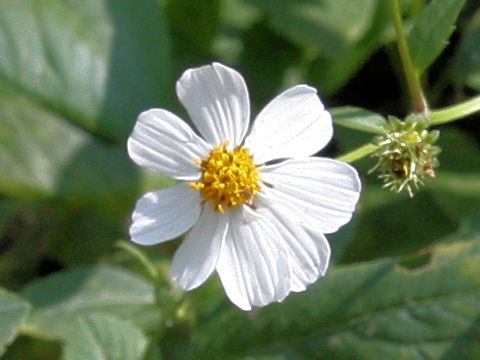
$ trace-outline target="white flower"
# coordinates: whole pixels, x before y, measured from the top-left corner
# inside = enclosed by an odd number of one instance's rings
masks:
[[[150,192],[139,199],[133,212],[130,233],[133,242],[144,245],[152,245],[174,239],[191,229],[173,257],[171,276],[187,291],[203,284],[215,269],[218,274],[226,294],[235,305],[244,310],[284,300],[289,293],[302,291],[326,272],[329,263],[330,249],[324,234],[333,232],[349,221],[359,196],[360,182],[356,170],[345,163],[326,158],[309,157],[324,147],[331,139],[333,130],[331,116],[324,108],[314,88],[304,85],[293,86],[275,98],[259,113],[248,135],[250,108],[248,92],[242,76],[234,70],[218,63],[187,70],[177,82],[176,92],[201,137],[176,115],[164,109],[151,109],[140,114],[128,142],[129,156],[138,164],[183,182],[169,188]]]

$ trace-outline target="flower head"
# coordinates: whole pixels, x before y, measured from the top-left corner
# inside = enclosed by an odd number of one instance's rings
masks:
[[[429,120],[420,115],[411,115],[402,121],[392,116],[389,118],[388,125],[383,135],[377,137],[375,141],[379,146],[377,151],[371,155],[378,159],[377,163],[369,172],[377,171],[379,173],[378,177],[384,182],[383,187],[397,193],[406,190],[411,198],[413,197],[414,191],[424,184],[424,179],[428,178],[435,177],[436,173],[435,169],[439,164],[437,156],[440,152],[440,148],[434,144],[439,136],[439,130],[428,130]]]
[[[218,63],[187,70],[177,82],[177,94],[198,131],[199,135],[177,116],[163,109],[151,109],[140,114],[128,142],[128,154],[137,164],[182,181],[173,187],[147,193],[138,200],[132,218],[130,233],[133,242],[144,245],[161,243],[175,238],[189,231],[173,258],[171,276],[187,291],[202,285],[213,272],[217,272],[227,295],[234,304],[244,310],[282,300],[291,292],[302,291],[326,272],[331,251],[324,234],[334,232],[350,219],[359,196],[360,184],[357,173],[351,166],[335,160],[310,156],[324,147],[331,139],[333,130],[331,116],[324,108],[314,88],[304,85],[292,87],[275,98],[257,116],[248,135],[250,112],[248,92],[242,76],[234,70]]]

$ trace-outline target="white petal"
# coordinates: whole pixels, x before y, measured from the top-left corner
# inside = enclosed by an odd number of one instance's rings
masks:
[[[303,159],[288,160],[272,166],[268,166],[262,169],[262,180],[273,185],[273,188],[264,187],[263,192],[272,200],[282,204],[294,214],[301,214],[302,225],[321,233],[330,233],[335,231],[350,220],[359,196],[361,184],[355,169],[347,164],[333,159],[312,157]]]
[[[271,101],[260,113],[253,124],[251,132],[245,141],[245,146],[253,151],[255,164],[261,164],[273,159],[302,157],[314,154],[323,148],[330,140],[333,133],[332,120],[330,114],[325,109],[314,88],[304,85],[298,85],[287,90]]]
[[[177,250],[173,257],[171,273],[172,278],[178,282],[183,289],[188,290],[196,288],[206,281],[213,271],[217,263],[228,226],[228,216],[215,213],[211,205],[206,203],[198,221]]]
[[[185,182],[172,187],[147,193],[138,200],[134,211],[132,215],[132,224],[130,228],[130,234],[133,242],[143,245],[152,245],[173,239],[181,235],[190,229],[197,220],[201,210],[199,192],[192,190]]]
[[[330,247],[324,235],[320,233],[315,233],[306,229],[301,226],[301,214],[292,214],[289,210],[284,208],[284,204],[272,202],[270,203],[259,204],[259,211],[270,220],[279,232],[280,236],[275,239],[280,247],[286,250],[288,256],[291,269],[291,273],[290,277],[291,281],[290,290],[295,292],[304,291],[308,285],[316,281],[319,276],[323,276],[328,268],[330,256]]]
[[[176,89],[178,97],[186,109],[190,117],[201,134],[211,145],[218,145],[227,139],[233,147],[240,145],[248,128],[250,112],[250,107],[247,87],[242,76],[236,71],[218,63],[211,64],[185,71],[177,83]]]
[[[258,217],[252,221],[245,221],[241,209],[231,211],[229,230],[216,268],[223,286],[227,295],[233,303],[243,310],[249,310],[254,306],[263,306],[275,301],[280,302],[287,296],[290,286],[290,273],[289,260],[287,254],[284,250],[277,247],[276,239],[280,234],[273,224],[263,217]]]
[[[202,159],[209,153],[210,149],[203,139],[196,135],[190,127],[182,120],[175,115],[163,109],[151,109],[140,114],[138,118],[133,131],[128,140],[127,146],[129,154],[133,161],[139,165],[146,167],[163,174],[181,180],[193,180],[199,178],[199,165],[194,162],[195,159]]]

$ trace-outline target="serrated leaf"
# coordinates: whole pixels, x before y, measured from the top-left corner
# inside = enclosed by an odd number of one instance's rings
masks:
[[[63,360],[138,360],[142,359],[147,347],[147,339],[140,329],[128,321],[123,320],[110,316],[98,314],[89,314],[91,315],[81,316],[73,322],[65,337],[64,345]]]
[[[13,341],[16,335],[18,328],[23,325],[30,309],[30,305],[25,300],[18,296],[1,288],[0,289],[0,356],[5,352],[5,347]]]
[[[232,308],[216,314],[210,321],[200,325],[197,335],[198,344],[193,359],[219,358],[242,359],[259,355],[290,353],[290,358],[311,359],[407,359],[457,359],[462,360],[477,359],[480,337],[480,236],[478,232],[467,236],[455,236],[447,239],[451,244],[439,246],[434,251],[433,260],[422,268],[413,271],[400,267],[396,259],[384,259],[353,265],[332,267],[324,278],[304,293],[291,295],[283,304],[275,304],[248,314]]]
[[[143,329],[151,329],[157,326],[160,316],[158,309],[154,304],[154,291],[153,286],[144,280],[125,270],[109,266],[75,267],[30,283],[22,292],[23,296],[31,302],[33,309],[26,323],[31,332],[46,338],[63,338],[71,323],[82,316],[94,313],[102,313],[114,315],[130,320]]]
[[[453,60],[453,63],[451,79],[456,86],[459,87],[466,85],[472,87],[473,89],[480,90],[480,40],[480,10],[478,10],[467,27],[466,30],[462,36],[458,49]]]
[[[413,61],[420,75],[423,73],[441,53],[448,43],[448,40],[454,29],[454,25],[460,12],[466,0],[432,0],[420,15],[415,19],[413,27],[408,35],[408,42]]]
[[[331,111],[333,118],[335,124],[341,126],[348,128],[376,134],[384,134],[386,129],[387,123],[384,117],[378,114],[358,107],[348,106],[338,107],[331,109]]]

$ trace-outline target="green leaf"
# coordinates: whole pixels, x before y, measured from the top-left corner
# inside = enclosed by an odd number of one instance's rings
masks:
[[[348,48],[360,41],[371,25],[377,0],[359,0],[355,1],[345,0],[301,0],[297,1],[281,0],[246,0],[251,4],[268,9],[270,22],[273,29],[286,37],[291,41],[303,47],[316,47],[323,53],[331,57],[344,55]]]
[[[466,30],[462,36],[458,49],[453,60],[451,79],[458,88],[465,85],[472,87],[473,89],[480,90],[480,63],[478,59],[480,58],[480,43],[478,40],[480,37],[480,10],[478,10],[471,21],[466,28]]]
[[[23,198],[61,199],[76,205],[88,205],[113,209],[122,205],[121,199],[124,203],[133,201],[136,187],[135,166],[125,157],[125,151],[108,146],[72,124],[65,121],[63,117],[51,112],[26,97],[9,92],[2,92],[0,98],[0,167],[9,170],[0,172],[0,192]],[[124,189],[132,189],[129,198],[124,197],[130,193]]]
[[[15,294],[8,292],[1,288],[0,289],[0,356],[5,352],[5,347],[13,341],[16,336],[19,327],[24,324],[26,318],[30,309],[30,305],[24,300]]]
[[[476,211],[480,211],[480,173],[455,173],[444,171],[440,171],[437,177],[428,184],[428,191],[434,193],[435,202],[442,208],[444,212],[449,214],[453,218],[462,218]]]
[[[408,254],[433,245],[443,237],[457,229],[459,225],[459,219],[439,206],[434,195],[427,191],[429,183],[427,179],[424,191],[417,193],[413,200],[406,194],[394,194],[378,186],[369,185],[364,188],[362,205],[361,209],[356,215],[356,226],[354,238],[345,248],[340,261],[346,263],[368,260],[386,256],[399,256]]]
[[[173,50],[173,55],[176,60],[174,63],[176,73],[182,73],[185,69],[193,64],[200,64],[207,63],[212,61],[211,48],[219,27],[220,0],[197,0],[195,1],[167,1],[165,7],[169,28],[172,38]]]
[[[128,321],[118,319],[114,317],[100,314],[89,314],[91,315],[81,316],[71,324],[71,328],[68,330],[64,344],[63,360],[138,360],[142,359],[147,347],[147,339],[140,329]]]
[[[48,257],[64,265],[92,264],[111,252],[115,241],[125,235],[125,215],[114,216],[110,213],[93,212],[88,208],[76,208],[72,211],[67,211],[63,205],[57,207],[50,207],[48,213],[48,219],[44,214],[40,226],[44,226],[43,240],[45,241],[43,248],[47,251]],[[132,208],[134,202],[126,205]],[[44,225],[48,220],[48,226]]]
[[[373,53],[383,45],[388,43],[394,40],[395,36],[390,18],[390,9],[388,1],[377,1],[375,10],[368,29],[364,35],[360,40],[348,47],[346,53],[340,56],[329,56],[326,54],[321,54],[311,65],[309,72],[309,80],[316,84],[323,94],[334,94],[352,78],[362,67]]]
[[[155,0],[141,0],[133,2],[117,0],[27,0],[23,1],[5,0],[0,3],[0,82],[8,85],[42,105],[82,127],[101,136],[123,140],[130,131],[135,116],[141,111],[157,103],[159,98],[164,97],[171,92],[169,74],[169,44],[161,9]]]
[[[144,360],[161,360],[163,359],[159,345],[155,343],[151,343],[149,348],[145,356]]]
[[[240,55],[239,62],[239,67],[243,69],[242,74],[247,80],[251,96],[257,109],[265,105],[275,96],[284,85],[286,71],[292,66],[297,65],[300,61],[300,50],[282,37],[274,32],[263,22],[254,23],[243,35],[243,43],[248,44]],[[258,76],[258,74],[268,74],[268,76]]]
[[[331,109],[333,119],[335,124],[341,126],[348,128],[376,134],[384,134],[387,123],[384,117],[378,114],[361,108],[350,106],[344,106]]]
[[[478,145],[468,132],[463,131],[453,128],[448,128],[442,131],[437,143],[443,151],[439,154],[440,166],[437,170],[437,177],[432,179],[424,179],[425,186],[421,187],[420,191],[412,200],[405,194],[394,194],[378,186],[368,185],[364,187],[362,205],[355,217],[357,225],[353,239],[346,247],[344,252],[340,258],[342,262],[352,262],[386,256],[407,254],[431,245],[435,243],[444,236],[461,226],[464,216],[479,207],[476,188],[476,174],[480,172],[480,150]],[[339,140],[340,145],[346,140],[343,131]],[[373,162],[364,168],[366,169],[373,167]],[[373,181],[375,175],[371,175]],[[463,180],[465,185],[461,186]]]
[[[27,286],[22,293],[24,297],[30,301],[33,306],[33,310],[28,318],[26,326],[31,332],[45,338],[63,338],[71,323],[82,316],[94,313],[102,313],[115,315],[132,321],[143,329],[149,330],[157,327],[160,317],[159,311],[154,304],[154,290],[152,285],[129,272],[118,268],[106,266],[98,266],[94,267],[79,267],[60,272],[34,282]]]
[[[438,140],[438,144],[442,150],[439,156],[440,164],[439,172],[447,170],[453,172],[465,173],[480,172],[480,149],[477,142],[470,132],[455,127],[451,127],[441,131],[441,134]]]
[[[155,0],[140,0],[133,3],[117,0],[28,0],[22,1],[6,0],[0,2],[0,114],[0,168],[9,170],[0,172],[0,192],[14,197],[68,201],[74,206],[85,205],[109,211],[124,211],[134,200],[138,192],[139,173],[126,155],[125,140],[139,112],[163,102],[168,102],[173,93],[170,81],[169,44],[161,9]]]
[[[230,307],[199,326],[197,348],[192,357],[196,359],[223,358],[235,359],[254,358],[258,356],[289,354],[288,359],[412,359],[454,359],[465,360],[478,358],[480,334],[480,234],[477,228],[476,234],[454,236],[447,239],[452,244],[440,246],[434,250],[432,261],[421,268],[413,271],[399,266],[397,259],[384,259],[353,265],[332,267],[324,278],[304,293],[290,295],[284,303],[272,305],[247,314]]]
[[[441,53],[448,43],[448,40],[454,29],[454,25],[460,12],[466,0],[436,0],[431,2],[415,20],[413,27],[408,35],[408,42],[414,64],[420,74],[426,70]]]

